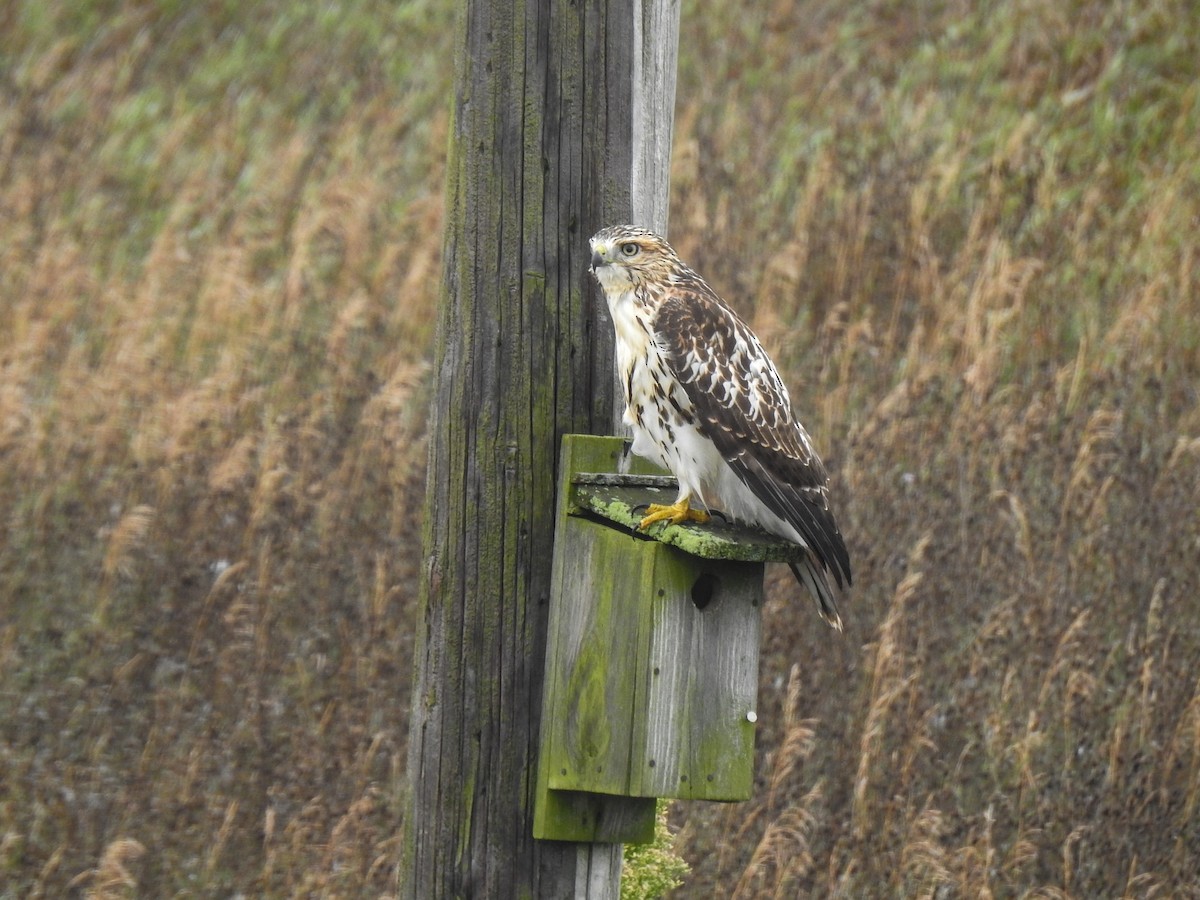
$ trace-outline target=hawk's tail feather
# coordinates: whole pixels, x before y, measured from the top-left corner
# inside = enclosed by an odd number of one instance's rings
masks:
[[[832,627],[840,633],[843,629],[842,621],[839,614],[833,593],[823,568],[809,554],[801,563],[788,563],[798,582],[805,586],[817,602],[819,615]]]
[[[848,551],[829,510],[788,492],[787,485],[767,469],[760,460],[747,453],[740,453],[726,460],[737,476],[766,507],[796,529],[802,540],[819,560],[820,568],[813,568],[814,576],[826,585],[826,593],[831,596],[825,574],[825,567],[831,570],[839,588],[852,582]]]

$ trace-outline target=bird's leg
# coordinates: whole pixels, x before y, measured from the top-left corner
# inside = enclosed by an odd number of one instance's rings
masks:
[[[639,521],[638,529],[644,530],[654,523],[662,521],[677,525],[687,521],[693,521],[701,523],[709,521],[710,517],[709,513],[700,509],[694,509],[690,506],[689,497],[683,496],[672,505],[650,504],[647,508],[647,515]]]

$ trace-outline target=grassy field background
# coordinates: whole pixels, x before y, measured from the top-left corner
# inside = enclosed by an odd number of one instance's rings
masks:
[[[746,805],[676,805],[670,817],[693,871],[680,896],[1009,897],[1200,897],[1200,13],[1191,2],[811,2],[684,4],[670,224],[676,248],[748,316],[787,374],[795,402],[828,461],[856,572],[841,638],[826,631],[783,573],[771,573],[760,699],[760,787]],[[0,9],[0,896],[376,896],[395,889],[432,329],[439,274],[453,3],[355,0],[334,4],[23,1]]]

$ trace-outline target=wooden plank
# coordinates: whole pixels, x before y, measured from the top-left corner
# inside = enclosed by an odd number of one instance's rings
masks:
[[[637,670],[636,660],[627,660],[625,639],[639,630],[630,620],[629,602],[642,590],[642,564],[618,558],[629,539],[614,542],[615,533],[609,528],[568,516],[571,478],[579,467],[598,468],[617,465],[624,443],[619,439],[570,435],[564,438],[559,470],[559,517],[555,540],[543,711],[533,830],[536,837],[580,841],[648,841],[654,836],[654,799],[617,796],[627,792],[632,715],[629,699],[634,691],[629,681]],[[621,576],[614,584],[597,584],[598,578],[609,573]]]
[[[604,844],[645,843],[653,840],[655,824],[656,802],[655,798],[631,797],[572,791],[548,790],[539,795],[539,804],[536,809],[534,832],[539,839]]]
[[[653,617],[648,668],[649,687],[645,700],[644,732],[634,746],[641,747],[642,760],[633,759],[631,769],[635,774],[631,794],[713,800],[744,800],[751,797],[761,619],[759,605],[763,574],[763,564],[696,560],[673,550],[660,553],[655,582],[661,586],[651,604]],[[701,610],[691,596],[698,580],[704,585],[705,605]]]
[[[648,629],[640,624],[649,618],[644,599],[650,593],[651,563],[646,554],[654,549],[622,537],[604,526],[580,521],[569,531],[576,539],[567,543],[563,555],[564,578],[555,598],[566,612],[556,633],[559,649],[554,669],[565,676],[558,695],[563,706],[549,726],[556,739],[549,765],[551,788],[629,795],[630,754],[636,710],[633,702],[647,651]]]
[[[572,497],[574,510],[603,518],[629,532],[665,543],[702,558],[760,562],[767,561],[778,562],[801,561],[806,551],[794,543],[778,537],[759,528],[730,522],[716,515],[705,524],[690,522],[677,525],[660,522],[643,531],[637,527],[649,503],[668,504],[674,502],[678,489],[668,484],[601,484],[576,482],[573,486]]]

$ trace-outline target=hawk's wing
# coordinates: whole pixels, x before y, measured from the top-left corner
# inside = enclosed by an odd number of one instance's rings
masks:
[[[654,330],[672,369],[693,404],[699,431],[711,440],[738,477],[768,509],[793,526],[824,567],[832,572],[840,588],[851,580],[848,551],[827,504],[827,475],[807,436],[794,417],[786,387],[764,349],[748,326],[712,292],[705,282],[688,269],[673,285],[655,317]]]

